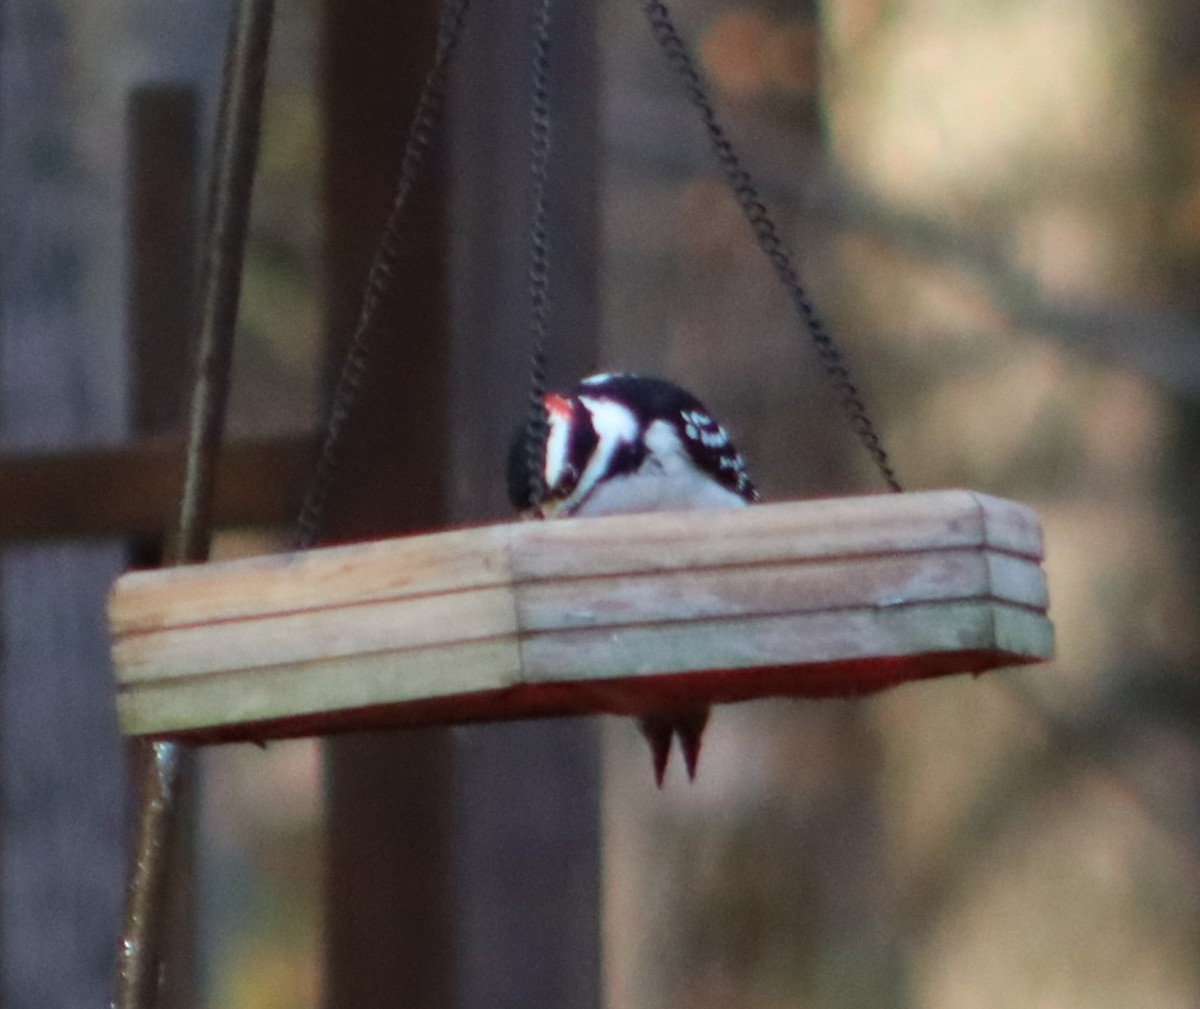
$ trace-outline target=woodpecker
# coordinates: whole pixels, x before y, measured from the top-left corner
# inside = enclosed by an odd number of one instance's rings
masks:
[[[725,430],[696,397],[675,384],[659,378],[621,373],[604,373],[585,378],[569,394],[551,393],[544,398],[548,424],[542,471],[543,494],[536,507],[532,506],[528,431],[518,432],[509,455],[508,478],[510,499],[520,512],[534,518],[611,515],[655,511],[744,507],[760,500],[740,455]],[[651,747],[656,782],[661,788],[674,736],[678,736],[689,779],[694,779],[703,733],[710,715],[707,705],[647,715],[639,720],[639,727]]]

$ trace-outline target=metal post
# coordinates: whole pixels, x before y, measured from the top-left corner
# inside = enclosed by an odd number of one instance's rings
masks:
[[[243,257],[258,144],[262,100],[274,5],[273,0],[239,0],[233,11],[216,136],[199,301],[201,311],[196,375],[192,393],[185,481],[172,557],[175,564],[204,561],[209,547],[215,463],[223,435]],[[139,743],[138,766],[140,800],[133,866],[127,893],[125,926],[118,953],[115,1005],[118,1009],[152,1009],[156,1002],[161,965],[159,942],[166,902],[166,880],[173,853],[173,822],[178,810],[178,796],[191,762],[189,749],[175,742]]]

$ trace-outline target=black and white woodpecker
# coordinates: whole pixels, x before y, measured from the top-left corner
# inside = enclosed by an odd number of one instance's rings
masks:
[[[537,507],[532,507],[528,432],[518,434],[509,456],[508,478],[510,499],[523,514],[537,518],[578,517],[657,511],[742,507],[760,500],[740,455],[725,430],[696,397],[672,383],[658,378],[616,373],[587,377],[569,394],[551,393],[544,399],[549,424],[543,462],[543,495]],[[648,714],[639,720],[640,729],[651,746],[656,783],[661,787],[674,737],[678,736],[689,778],[694,778],[704,729],[710,716],[707,705]]]

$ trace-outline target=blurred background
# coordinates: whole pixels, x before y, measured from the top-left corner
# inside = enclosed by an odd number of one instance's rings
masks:
[[[382,901],[383,947],[406,948],[422,930],[452,937],[423,965],[452,975],[442,1004],[780,1009],[1200,1007],[1200,213],[1200,10],[1187,0],[826,0],[679,0],[672,8],[726,124],[852,369],[908,489],[965,486],[1031,503],[1043,519],[1058,658],[1046,666],[914,684],[868,700],[752,703],[717,711],[694,786],[675,771],[659,793],[637,729],[619,720],[413,733],[434,810],[375,842],[402,848],[422,837],[452,854],[414,871],[446,881],[433,927]],[[184,0],[11,0],[0,7],[0,462],[15,503],[29,474],[178,431],[184,379],[146,348],[171,324],[186,349],[188,257],[172,272],[143,212],[165,137],[130,104],[133,88],[188,95],[194,177],[178,176],[197,194],[214,115],[228,8]],[[840,414],[817,359],[711,158],[700,122],[633,2],[563,3],[557,11],[552,370],[563,381],[597,366],[663,373],[694,390],[728,424],[768,499],[880,491],[880,480]],[[107,498],[74,484],[83,514],[57,529],[0,513],[3,659],[0,693],[0,1004],[14,1008],[104,1004],[118,931],[132,797],[116,723],[102,607],[112,577],[161,551],[161,537],[105,519]],[[279,0],[235,366],[230,437],[303,455],[378,232],[417,82],[429,64],[432,16],[365,1]],[[449,135],[419,196],[394,319],[381,330],[373,388],[405,395],[408,364],[432,348],[445,422],[426,411],[359,450],[370,468],[401,464],[413,437],[444,445],[453,467],[420,483],[439,503],[395,527],[504,517],[501,457],[525,393],[529,8],[483,4],[470,15],[452,88]],[[366,1004],[336,993],[357,967],[336,901],[349,891],[345,775],[387,791],[391,749],[301,741],[206,750],[197,794],[195,902],[180,948],[195,948],[172,1005],[237,1009]],[[574,936],[573,983],[519,997],[510,948],[497,954],[487,902],[512,903],[494,877],[509,874],[570,896],[550,931]],[[232,521],[217,540],[219,557],[283,548],[289,511],[264,509],[255,523]],[[389,524],[342,504],[337,527],[346,538]],[[442,311],[402,301],[433,272]],[[550,884],[558,861],[590,867],[570,885]],[[350,468],[357,501],[388,497]],[[488,802],[518,810],[517,827],[489,818]],[[414,800],[396,783],[397,823]],[[569,809],[554,790],[569,769]],[[365,887],[387,889],[364,861]]]

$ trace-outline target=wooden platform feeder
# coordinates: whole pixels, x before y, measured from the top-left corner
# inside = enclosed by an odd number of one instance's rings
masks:
[[[232,562],[127,574],[115,584],[110,603],[121,724],[131,734],[209,742],[327,734],[357,728],[596,713],[639,714],[686,699],[719,703],[771,696],[808,697],[863,694],[909,680],[1045,660],[1053,648],[1037,518],[1021,505],[964,490],[761,505],[738,511],[512,523]]]

